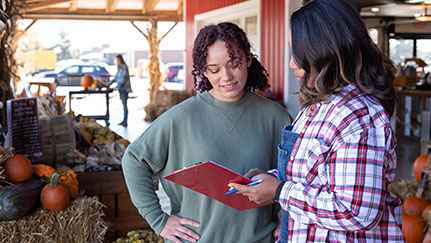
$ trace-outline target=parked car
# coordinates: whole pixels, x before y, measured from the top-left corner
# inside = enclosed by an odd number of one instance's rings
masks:
[[[94,79],[99,78],[104,82],[109,82],[110,75],[108,71],[103,67],[99,65],[77,64],[78,65],[73,65],[66,68],[59,72],[43,72],[38,74],[37,77],[49,78],[51,77],[55,78],[55,82],[56,86],[80,86],[81,77],[87,74],[93,76]]]
[[[177,77],[179,71],[185,68],[183,63],[169,63],[165,65],[166,69],[165,70],[165,78],[166,76],[165,82],[179,82],[178,78]]]

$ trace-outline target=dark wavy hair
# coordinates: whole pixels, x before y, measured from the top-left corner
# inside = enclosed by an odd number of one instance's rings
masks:
[[[297,65],[306,71],[299,92],[299,101],[302,108],[327,99],[332,94],[339,91],[349,84],[354,84],[361,92],[373,95],[378,99],[388,114],[392,116],[396,101],[393,83],[395,72],[394,65],[388,57],[382,54],[370,37],[363,21],[355,9],[344,0],[314,0],[305,5],[291,15],[291,35],[292,53]],[[311,66],[317,71],[317,75],[311,79],[310,74]]]
[[[268,83],[268,74],[266,70],[257,59],[256,55],[251,53],[251,45],[244,31],[235,24],[228,22],[224,22],[216,25],[209,25],[201,29],[194,42],[193,55],[193,68],[192,73],[194,77],[194,82],[196,91],[203,92],[213,88],[210,82],[204,74],[206,70],[206,60],[208,53],[208,48],[218,40],[224,41],[228,50],[229,56],[230,58],[234,58],[236,51],[241,49],[245,56],[248,63],[251,58],[251,65],[247,68],[248,76],[245,88],[247,90],[253,91],[260,90],[264,90],[270,86]]]

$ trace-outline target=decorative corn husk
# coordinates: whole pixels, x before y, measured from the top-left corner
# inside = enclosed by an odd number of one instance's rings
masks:
[[[18,30],[16,23],[21,16],[21,12],[25,6],[25,1],[6,0],[2,0],[2,4],[0,6],[0,91],[2,95],[0,97],[0,102],[5,106],[7,100],[14,98],[14,95],[9,81],[13,80],[15,85],[18,81],[19,83],[18,68],[15,56],[18,41],[26,31]],[[6,109],[0,109],[0,122],[2,126],[6,126],[7,118]]]
[[[158,91],[163,81],[163,78],[160,69],[160,63],[161,61],[159,47],[160,43],[167,34],[176,26],[178,22],[175,23],[162,37],[158,38],[158,29],[157,25],[158,21],[154,18],[150,18],[149,22],[151,23],[151,27],[148,27],[146,33],[141,30],[132,22],[131,23],[147,39],[149,46],[149,58],[150,62],[148,66],[148,70],[150,81],[150,102],[154,100],[154,96],[156,91]]]

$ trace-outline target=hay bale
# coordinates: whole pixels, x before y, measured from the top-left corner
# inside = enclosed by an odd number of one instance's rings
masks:
[[[153,121],[159,116],[167,110],[179,103],[192,96],[190,93],[186,91],[164,90],[160,90],[155,93],[154,101],[149,103],[144,109],[146,113],[145,121]]]
[[[395,183],[391,183],[389,186],[389,190],[395,194],[399,196],[402,201],[410,197],[415,197],[418,190],[419,186],[418,182],[416,180],[402,179],[401,180]],[[424,191],[421,197],[431,201],[431,187],[427,186]]]
[[[0,242],[43,242],[47,243],[68,242],[103,242],[104,236],[108,228],[102,217],[103,213],[102,209],[103,205],[98,200],[96,196],[92,197],[83,196],[72,201],[66,209],[56,212],[46,210],[42,208],[37,209],[16,221],[0,222]]]

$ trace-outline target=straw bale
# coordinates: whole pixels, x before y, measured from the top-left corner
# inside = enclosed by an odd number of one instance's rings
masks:
[[[98,242],[103,242],[104,236],[108,228],[102,217],[104,215],[102,209],[103,205],[98,200],[96,196],[92,197],[83,196],[72,201],[66,209],[56,212],[52,211],[48,211],[40,207],[18,220],[6,222],[0,222],[0,242],[33,242],[56,243],[63,242],[67,243]]]
[[[401,180],[395,183],[391,183],[389,186],[390,191],[399,196],[402,201],[410,197],[415,197],[418,190],[419,186],[418,182],[416,180],[402,179]],[[428,200],[431,200],[431,190],[429,186],[427,186],[424,191],[422,195],[422,198],[424,198]]]

